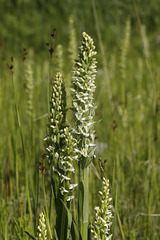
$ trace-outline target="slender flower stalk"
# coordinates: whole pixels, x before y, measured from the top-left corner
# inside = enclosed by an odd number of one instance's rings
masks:
[[[125,79],[126,77],[126,72],[127,56],[130,41],[131,29],[130,21],[129,19],[126,21],[126,25],[124,31],[124,35],[122,39],[121,46],[120,64],[120,68],[122,76],[122,79]]]
[[[59,72],[63,73],[63,48],[61,44],[58,44],[56,50],[55,54],[56,62],[56,66],[57,72]]]
[[[27,62],[26,66],[25,75],[27,87],[26,89],[27,95],[27,113],[30,118],[34,117],[33,116],[33,91],[34,87],[33,82],[33,72],[32,67],[30,62]]]
[[[73,73],[72,88],[71,88],[73,100],[72,102],[74,114],[74,134],[77,141],[77,145],[75,149],[78,155],[79,173],[79,199],[78,197],[79,205],[79,220],[79,227],[83,240],[86,240],[88,237],[88,229],[89,201],[89,188],[88,184],[89,178],[89,165],[93,158],[95,150],[94,138],[94,122],[93,118],[95,113],[94,94],[95,91],[96,61],[95,57],[96,53],[94,44],[92,38],[83,31],[82,38],[82,44],[79,50],[79,59],[75,61],[75,67]]]
[[[76,58],[77,54],[77,47],[76,34],[74,26],[74,19],[72,15],[71,15],[69,19],[69,49],[68,47],[69,59],[70,57],[72,68],[74,64],[74,59]]]
[[[100,190],[99,192],[101,200],[101,205],[100,207],[96,206],[95,209],[95,214],[94,218],[95,220],[93,225],[92,226],[91,231],[93,234],[94,239],[101,240],[109,240],[112,238],[112,234],[110,234],[110,228],[112,224],[111,220],[112,218],[112,210],[111,212],[112,206],[110,202],[111,202],[112,198],[110,198],[109,193],[109,180],[105,180],[107,179],[103,177],[103,188],[102,193]]]
[[[128,18],[125,25],[125,27],[123,35],[121,42],[121,46],[120,63],[119,63],[121,75],[121,100],[123,104],[121,104],[123,105],[118,107],[119,114],[123,114],[127,115],[126,112],[127,111],[122,111],[126,109],[126,77],[127,59],[127,55],[128,53],[130,40],[131,28],[130,20]],[[123,113],[124,112],[126,113]]]
[[[42,212],[39,217],[39,224],[37,228],[38,230],[38,240],[47,240],[47,230],[45,222],[45,217],[43,213],[44,212]]]

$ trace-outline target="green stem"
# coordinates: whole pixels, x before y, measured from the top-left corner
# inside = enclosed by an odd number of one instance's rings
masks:
[[[126,104],[125,93],[125,79],[123,76],[121,81],[122,81],[121,85],[122,83],[121,90],[121,96],[122,94],[121,98],[122,104],[122,109],[125,109],[126,108]]]
[[[45,204],[46,216],[48,220],[48,211],[47,202],[45,188],[45,180],[43,176],[43,188],[44,198]]]
[[[68,225],[67,220],[66,211],[64,207],[65,204],[67,207],[67,203],[66,199],[67,200],[65,196],[64,197],[62,201],[61,202],[61,197],[59,197],[58,205],[57,209],[57,213],[56,228],[57,235],[59,240],[64,240],[68,239],[67,237]]]
[[[60,240],[65,240],[66,238],[65,239],[66,233],[66,218],[64,206],[63,207],[62,209],[61,222],[62,220],[61,224],[62,230],[60,234]]]
[[[115,216],[117,216],[118,223],[121,234],[122,240],[125,240],[125,236],[123,230],[121,220],[119,215],[118,206],[118,186],[117,184],[116,189],[115,204]]]
[[[79,198],[78,207],[79,213],[78,211],[79,216],[78,217],[79,229],[83,240],[87,240],[88,238],[88,227],[89,209],[89,167],[83,168],[81,164],[79,166]]]
[[[18,125],[20,132],[21,141],[23,154],[24,159],[25,171],[25,180],[27,183],[26,179],[27,181],[26,172],[26,163],[25,159],[26,160],[25,156],[25,152],[24,143],[22,130],[21,125],[19,113],[17,105],[16,95],[15,93],[15,89],[13,76],[12,74],[12,79],[13,93],[15,106],[15,110],[17,119]]]

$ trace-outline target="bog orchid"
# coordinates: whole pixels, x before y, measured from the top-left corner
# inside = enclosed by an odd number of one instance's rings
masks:
[[[102,193],[100,190],[99,193],[101,201],[101,206],[99,207],[96,206],[95,209],[95,220],[93,225],[91,231],[93,234],[94,239],[101,240],[109,240],[112,238],[112,234],[110,234],[110,228],[112,224],[111,220],[112,218],[112,206],[111,204],[112,198],[110,198],[109,193],[109,180],[105,180],[107,179],[103,177],[103,188]]]
[[[46,143],[47,156],[49,164],[50,164],[52,173],[58,177],[59,185],[59,189],[62,196],[64,196],[67,201],[73,200],[74,196],[72,193],[77,184],[72,184],[72,175],[75,171],[73,164],[73,161],[77,159],[77,155],[74,149],[76,141],[72,136],[69,128],[66,124],[66,95],[64,83],[61,73],[57,73],[53,84],[52,95],[50,103],[50,122],[48,125],[49,130],[47,135],[45,139]]]
[[[76,152],[79,154],[79,159],[84,166],[88,166],[94,154],[95,149],[94,138],[94,123],[93,118],[95,113],[94,94],[96,86],[95,87],[96,67],[96,61],[95,57],[96,53],[94,43],[92,38],[83,31],[82,38],[82,44],[79,50],[79,59],[75,61],[75,68],[73,72],[73,78],[71,91],[72,91],[73,100],[72,105],[73,103],[73,109],[75,113],[75,120],[74,118],[75,126],[74,130],[77,140],[78,140]]]
[[[45,217],[43,213],[44,212],[42,212],[39,217],[39,224],[37,228],[38,230],[38,240],[47,240],[47,230],[45,222]]]
[[[73,130],[74,132],[74,136],[77,140],[77,144],[75,150],[78,155],[79,175],[79,195],[78,204],[79,208],[78,217],[78,222],[81,235],[83,240],[88,240],[88,228],[89,206],[89,167],[92,160],[94,156],[95,149],[95,145],[94,141],[95,137],[94,124],[94,120],[93,118],[95,114],[94,94],[96,86],[95,87],[96,67],[96,61],[95,57],[96,53],[94,43],[92,38],[84,32],[82,34],[82,44],[79,50],[79,56],[78,60],[75,60],[75,67],[73,73],[72,87],[71,89],[73,98],[72,103],[74,114],[73,122],[74,122]]]

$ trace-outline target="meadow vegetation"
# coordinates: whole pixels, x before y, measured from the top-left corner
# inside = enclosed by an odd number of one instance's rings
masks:
[[[160,194],[159,190],[160,182],[160,71],[159,67],[160,55],[160,38],[159,34],[160,19],[158,13],[158,0],[148,1],[144,4],[140,1],[92,1],[59,1],[53,4],[48,1],[14,0],[10,1],[1,1],[0,6],[0,105],[0,216],[0,239],[8,240],[29,239],[99,239],[132,240],[160,240]],[[92,51],[91,55],[86,58],[94,57],[85,64],[86,55],[82,52],[89,46]],[[93,81],[89,87],[83,83],[81,76],[90,84],[90,77]],[[67,166],[62,159],[67,159]],[[77,94],[79,88],[83,90]]]

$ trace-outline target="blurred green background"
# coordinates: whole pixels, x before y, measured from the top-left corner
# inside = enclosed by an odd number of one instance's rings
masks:
[[[86,0],[68,0],[64,1],[60,0],[7,0],[9,1],[1,0],[0,3],[0,43],[5,45],[3,50],[5,57],[8,53],[13,55],[22,54],[22,47],[33,48],[37,57],[42,54],[45,54],[45,42],[48,41],[48,36],[53,28],[57,28],[57,42],[62,44],[67,48],[67,39],[69,38],[68,21],[69,16],[73,15],[77,36],[79,37],[82,31],[85,31],[92,36],[93,36],[98,48],[98,43],[92,5],[92,1]],[[133,1],[129,0],[115,0],[109,1],[103,0],[95,1],[102,38],[108,49],[115,51],[119,45],[119,43],[126,19],[129,17],[131,21],[132,29],[132,44],[135,44],[135,41],[139,34],[139,30],[137,26],[137,19]],[[148,35],[151,40],[153,48],[157,47],[158,41],[157,43],[158,34],[160,31],[159,0],[145,1],[137,0],[136,3],[140,18],[142,23],[146,25]]]
[[[71,33],[75,33],[75,43],[76,50],[81,44],[81,34],[84,30],[93,38],[96,47],[98,65],[97,69],[95,102],[97,106],[96,113],[96,129],[97,157],[91,167],[90,190],[90,222],[92,218],[94,206],[99,204],[98,192],[101,188],[101,172],[98,159],[106,160],[105,173],[110,182],[111,193],[113,200],[113,210],[114,216],[112,228],[113,239],[118,240],[122,239],[137,240],[160,240],[160,193],[159,189],[160,183],[160,72],[159,64],[160,60],[160,0],[109,0],[27,0],[0,0],[0,137],[0,239],[9,240],[29,239],[23,230],[30,231],[35,237],[38,217],[44,206],[48,223],[47,227],[53,232],[55,220],[53,200],[50,185],[50,176],[47,172],[44,177],[37,164],[45,150],[43,139],[46,133],[46,126],[48,119],[50,92],[56,70],[62,70],[66,82],[68,106],[71,106],[71,98],[69,89],[71,82],[71,72],[73,68],[73,57],[77,59],[77,51],[72,51],[74,47],[71,43]],[[51,42],[56,52],[51,60],[46,42]],[[13,75],[5,64],[14,64],[14,73]],[[53,41],[50,34],[56,27],[56,36]],[[27,59],[23,62],[24,48],[27,48]],[[70,110],[67,116],[71,123]],[[10,56],[14,56],[14,62],[11,62]],[[73,20],[72,28],[70,22],[71,16]],[[20,119],[18,123],[18,115]]]

